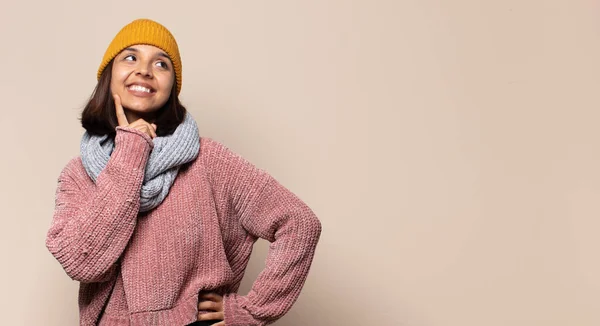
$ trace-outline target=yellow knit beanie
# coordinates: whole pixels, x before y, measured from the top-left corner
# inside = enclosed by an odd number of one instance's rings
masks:
[[[182,68],[179,50],[175,39],[168,29],[162,25],[149,19],[137,19],[122,28],[112,41],[106,51],[96,76],[99,80],[103,71],[111,60],[118,55],[121,51],[130,46],[139,44],[156,46],[166,52],[171,60],[174,68],[178,95],[181,91],[182,73]]]

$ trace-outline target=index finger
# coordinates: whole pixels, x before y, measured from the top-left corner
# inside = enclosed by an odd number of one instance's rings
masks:
[[[200,294],[200,298],[205,299],[216,302],[221,302],[223,297],[215,293],[202,293],[204,294]]]
[[[119,127],[120,126],[128,126],[129,124],[128,120],[127,119],[123,108],[121,104],[120,98],[117,94],[113,94],[114,102],[115,100],[116,115]]]

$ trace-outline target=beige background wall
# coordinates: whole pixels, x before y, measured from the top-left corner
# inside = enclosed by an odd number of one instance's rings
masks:
[[[95,84],[96,68],[108,43],[121,26],[138,17],[150,17],[168,26],[179,40],[184,66],[182,100],[198,120],[203,134],[221,141],[273,175],[307,202],[322,219],[324,231],[311,274],[297,305],[277,325],[551,326],[600,324],[600,262],[598,258],[600,217],[600,59],[600,2],[579,0],[419,1],[2,1],[0,12],[1,157],[0,308],[2,325],[77,325],[76,283],[69,279],[43,245],[52,214],[57,175],[69,158],[77,155],[82,130],[76,119]],[[241,291],[246,291],[261,267],[267,245],[260,242]]]

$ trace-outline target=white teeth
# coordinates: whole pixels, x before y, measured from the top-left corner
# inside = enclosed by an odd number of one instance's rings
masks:
[[[142,86],[136,85],[132,85],[128,88],[131,90],[136,91],[142,91],[148,93],[152,92],[151,91],[151,90]]]

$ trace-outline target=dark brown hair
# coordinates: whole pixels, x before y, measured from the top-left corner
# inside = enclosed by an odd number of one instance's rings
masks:
[[[81,114],[80,120],[83,128],[93,135],[107,135],[114,137],[118,123],[116,116],[114,100],[110,89],[113,60],[104,69],[94,90],[89,100]],[[180,123],[184,120],[186,109],[179,101],[177,91],[176,81],[173,85],[170,96],[165,105],[156,112],[156,118],[154,122],[157,127],[157,136],[163,136],[172,134]]]

